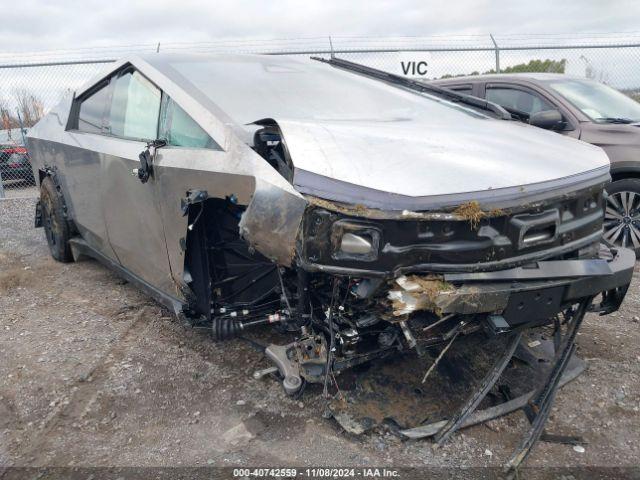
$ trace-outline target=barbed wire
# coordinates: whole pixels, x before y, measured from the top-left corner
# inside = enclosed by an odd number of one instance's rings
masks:
[[[492,48],[493,44],[488,34],[464,34],[446,35],[442,34],[425,36],[411,35],[378,36],[358,35],[335,35],[300,37],[262,38],[223,38],[193,42],[157,42],[114,45],[98,45],[90,47],[70,48],[42,51],[28,51],[0,52],[0,64],[39,62],[46,58],[50,60],[63,57],[67,60],[97,60],[123,56],[127,54],[178,51],[218,52],[218,51],[263,53],[276,50],[281,51],[298,51],[327,50],[330,46],[330,37],[334,48],[340,50],[367,50],[408,47],[427,50],[431,49]],[[494,34],[494,38],[502,49],[518,48],[531,49],[546,47],[565,48],[588,48],[597,46],[640,43],[640,31],[631,32],[557,33],[514,33]]]

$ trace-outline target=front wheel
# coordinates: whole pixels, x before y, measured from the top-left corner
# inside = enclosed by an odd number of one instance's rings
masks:
[[[50,177],[47,177],[42,180],[41,187],[40,197],[42,212],[42,220],[46,238],[52,256],[55,260],[66,263],[71,262],[73,259],[69,242],[71,235],[71,228],[65,216],[62,195],[59,193]]]
[[[637,256],[640,255],[640,179],[622,179],[611,183],[606,189],[608,196],[605,214],[604,227],[604,240],[609,244],[623,247],[627,247],[635,250]]]

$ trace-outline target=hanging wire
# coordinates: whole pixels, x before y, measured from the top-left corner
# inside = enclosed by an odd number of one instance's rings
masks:
[[[332,374],[332,360],[334,344],[333,319],[335,301],[337,294],[338,287],[340,279],[337,277],[333,279],[333,284],[331,300],[329,308],[328,317],[330,342],[327,354],[327,360],[325,368],[324,377],[323,395],[324,399],[324,410],[323,415],[326,417],[330,415],[329,410],[329,403],[328,386],[330,374]]]

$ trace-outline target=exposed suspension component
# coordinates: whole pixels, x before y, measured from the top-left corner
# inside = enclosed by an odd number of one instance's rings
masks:
[[[249,310],[245,310],[240,311],[241,315],[240,317],[236,311],[229,312],[227,315],[222,316],[212,317],[212,331],[215,339],[219,341],[228,340],[237,336],[242,332],[253,327],[261,325],[277,323],[287,321],[289,317],[287,315],[277,312],[271,314],[256,316],[251,316]],[[243,315],[247,318],[242,318]]]

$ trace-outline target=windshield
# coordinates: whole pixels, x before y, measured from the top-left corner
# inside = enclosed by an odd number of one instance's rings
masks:
[[[570,79],[549,82],[549,86],[578,108],[595,122],[600,123],[629,123],[640,122],[640,104],[622,93],[610,87],[596,82]]]
[[[377,122],[403,123],[410,121],[425,121],[436,118],[443,123],[456,123],[468,118],[488,118],[485,114],[459,104],[425,94],[422,99],[414,94],[388,85],[311,60],[266,56],[221,56],[211,57],[172,57],[169,64],[235,121],[239,125],[249,124],[263,118],[350,121],[371,120]]]

